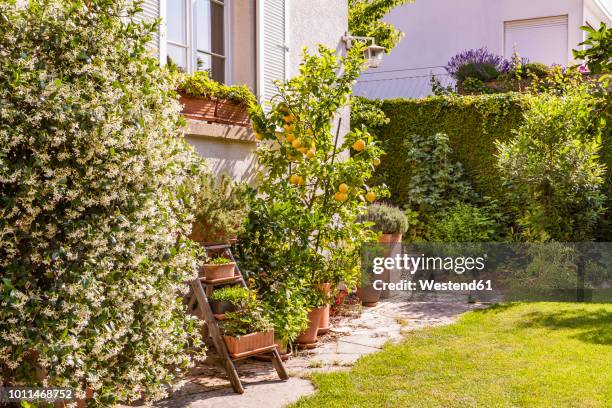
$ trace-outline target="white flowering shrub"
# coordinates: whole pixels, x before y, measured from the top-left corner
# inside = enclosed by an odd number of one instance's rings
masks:
[[[133,18],[136,9],[116,0],[30,0],[18,6],[14,0],[0,1],[0,383],[7,385],[27,385],[66,386],[76,388],[82,398],[87,387],[95,392],[91,405],[109,405],[118,400],[128,401],[143,397],[154,399],[164,396],[167,385],[176,373],[192,364],[187,348],[200,346],[199,328],[194,319],[185,316],[180,294],[196,270],[198,251],[194,243],[184,238],[190,231],[194,187],[191,179],[204,167],[180,136],[181,121],[171,79],[144,47],[155,24],[139,24]]]

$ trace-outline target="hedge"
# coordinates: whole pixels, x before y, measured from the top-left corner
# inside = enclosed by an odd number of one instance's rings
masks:
[[[440,132],[448,134],[453,151],[452,160],[461,162],[465,169],[466,174],[477,192],[498,200],[505,208],[505,199],[496,165],[496,140],[502,141],[507,140],[513,136],[512,130],[518,128],[521,124],[524,105],[520,93],[505,93],[503,94],[468,96],[434,96],[423,99],[393,99],[383,101],[381,108],[389,119],[388,123],[375,130],[387,154],[383,158],[375,176],[377,182],[386,184],[391,192],[390,202],[400,206],[406,203],[410,173],[410,167],[401,152],[406,150],[405,141],[410,134],[434,134]],[[608,208],[612,208],[612,121],[609,121],[603,135],[602,160],[608,167],[606,190],[609,200]],[[612,240],[612,231],[602,225],[599,239]],[[612,211],[608,210],[606,220],[612,220]]]

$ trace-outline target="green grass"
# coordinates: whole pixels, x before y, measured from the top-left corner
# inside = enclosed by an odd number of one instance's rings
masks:
[[[612,407],[612,304],[533,303],[500,305],[484,310],[467,313],[454,325],[411,332],[401,344],[387,346],[383,351],[361,358],[350,371],[312,374],[317,391],[313,396],[301,398],[293,407],[524,407]]]

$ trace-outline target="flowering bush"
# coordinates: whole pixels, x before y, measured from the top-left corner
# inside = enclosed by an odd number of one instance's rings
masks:
[[[137,24],[133,18],[139,8],[117,0],[31,0],[25,5],[12,1],[0,3],[0,292],[0,381],[3,385],[60,386],[75,388],[81,398],[86,387],[93,389],[95,405],[110,405],[119,400],[162,397],[171,377],[191,363],[185,347],[199,344],[197,322],[183,314],[184,307],[178,294],[197,269],[197,251],[194,243],[181,237],[189,234],[192,178],[202,167],[194,152],[178,136],[181,110],[167,73],[161,70],[156,60],[147,56],[145,45],[156,25],[152,23]]]
[[[496,78],[501,73],[505,73],[509,71],[511,67],[511,62],[498,55],[493,54],[484,47],[483,48],[467,50],[460,53],[451,58],[445,68],[450,75],[459,82],[463,81],[467,78],[475,78],[484,81]]]
[[[347,105],[353,84],[363,68],[363,59],[360,47],[353,47],[346,57],[338,58],[331,49],[319,46],[319,56],[305,53],[299,76],[278,85],[278,94],[272,101],[268,113],[258,106],[253,107],[251,117],[257,138],[262,140],[258,152],[262,174],[258,195],[253,200],[245,234],[242,240],[243,270],[247,271],[271,308],[276,332],[290,340],[296,337],[303,327],[308,307],[315,307],[322,300],[316,296],[317,284],[328,282],[334,284],[343,281],[349,284],[356,280],[359,269],[359,249],[362,241],[374,238],[374,234],[357,221],[357,216],[365,210],[368,203],[385,194],[385,190],[379,187],[371,188],[366,184],[379,160],[382,151],[366,129],[355,129],[345,135],[344,140],[338,140],[339,130],[334,120],[341,108]],[[301,306],[288,312],[279,306],[288,303]]]

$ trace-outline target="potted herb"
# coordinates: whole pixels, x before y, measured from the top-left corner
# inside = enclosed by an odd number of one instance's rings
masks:
[[[261,305],[258,300],[251,298],[243,307],[233,312],[226,312],[226,320],[219,323],[229,352],[232,357],[239,357],[274,345],[274,332],[272,324],[264,313]]]
[[[200,192],[196,198],[195,207],[195,217],[190,238],[195,241],[211,244],[231,243],[241,230],[248,211],[247,196],[250,187],[244,183],[237,183],[229,176],[225,174],[218,179],[213,175],[208,173],[201,176],[200,183]]]
[[[208,297],[209,303],[214,314],[223,314],[227,312],[232,312],[246,300],[250,295],[249,290],[241,286],[226,286],[221,288],[213,290],[210,296]]]
[[[215,280],[230,278],[234,276],[236,263],[224,257],[216,257],[208,260],[203,266],[204,275],[205,279],[210,281]]]

